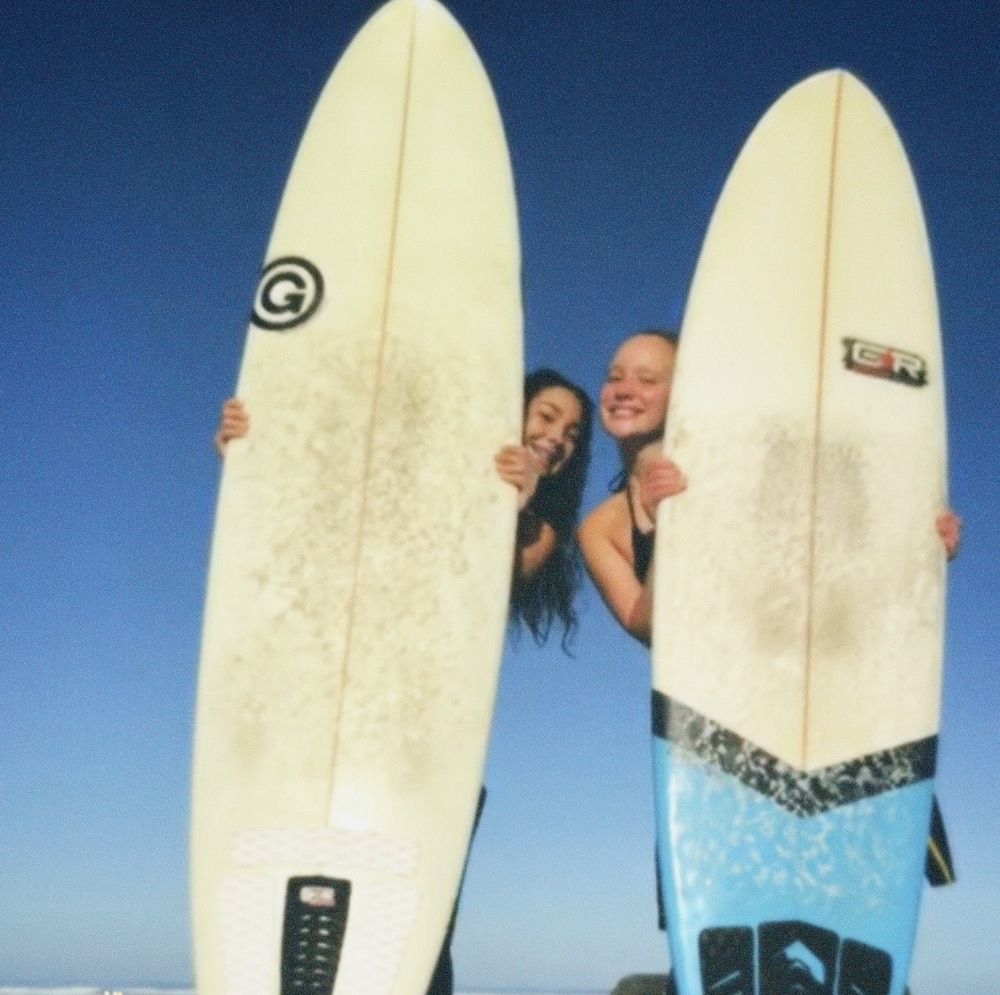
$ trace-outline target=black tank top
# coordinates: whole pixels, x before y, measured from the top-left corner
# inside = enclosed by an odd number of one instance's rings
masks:
[[[640,583],[644,584],[648,573],[654,550],[655,530],[644,532],[637,525],[632,502],[631,490],[626,485],[625,492],[631,524],[631,538],[633,554],[633,569],[636,577]]]

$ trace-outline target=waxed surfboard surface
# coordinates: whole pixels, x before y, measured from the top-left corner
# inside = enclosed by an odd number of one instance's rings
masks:
[[[392,0],[356,35],[320,96],[294,162],[269,244],[237,389],[250,414],[250,433],[227,451],[212,547],[199,676],[193,789],[192,878],[196,983],[200,995],[274,995],[283,990],[283,927],[288,879],[331,879],[346,886],[295,885],[304,904],[338,917],[333,992],[354,995],[424,995],[455,900],[479,793],[507,611],[516,512],[513,491],[496,477],[492,456],[501,445],[519,441],[523,385],[519,250],[514,191],[502,125],[487,77],[464,33],[436,0]],[[326,957],[322,930],[313,953]]]
[[[930,812],[941,680],[944,555],[933,521],[946,502],[943,374],[931,256],[915,183],[897,133],[873,94],[847,72],[830,70],[791,88],[765,115],[740,153],[715,209],[695,274],[684,320],[664,447],[689,478],[688,491],[661,504],[657,534],[653,649],[654,743],[659,840],[672,950],[683,995],[712,990],[753,993],[753,971],[760,995],[787,990],[786,971],[806,971],[817,991],[902,995],[916,921]]]

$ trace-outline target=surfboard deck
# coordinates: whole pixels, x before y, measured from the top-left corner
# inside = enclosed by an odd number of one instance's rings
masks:
[[[487,77],[466,36],[436,0],[393,0],[375,14],[346,50],[319,98],[289,175],[258,288],[237,389],[251,416],[249,436],[231,443],[225,461],[211,555],[199,674],[193,775],[192,892],[196,984],[200,995],[423,995],[436,962],[458,889],[480,788],[506,619],[516,516],[514,492],[496,477],[492,456],[501,445],[519,441],[523,390],[519,246],[513,184],[502,124]]]
[[[659,847],[671,950],[681,995],[775,995],[794,990],[841,995],[903,995],[916,926],[932,798],[941,678],[944,554],[933,520],[946,503],[943,370],[929,245],[913,176],[890,120],[871,93],[847,72],[830,70],[791,88],[764,116],[740,153],[715,209],[693,281],[684,321],[664,448],[689,478],[688,490],[661,505],[657,532],[653,650],[654,763]]]

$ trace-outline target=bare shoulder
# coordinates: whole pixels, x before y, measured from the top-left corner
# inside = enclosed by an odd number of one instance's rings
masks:
[[[611,541],[620,546],[619,534],[628,530],[629,523],[627,503],[623,493],[617,493],[610,496],[596,506],[585,516],[578,530],[578,538],[583,547],[600,540]]]
[[[649,633],[644,587],[636,578],[631,538],[631,523],[626,496],[622,492],[609,497],[590,512],[581,525],[579,532],[579,542],[587,570],[597,590],[614,617],[630,634],[641,641],[648,643]]]

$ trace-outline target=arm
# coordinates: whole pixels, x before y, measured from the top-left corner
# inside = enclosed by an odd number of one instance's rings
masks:
[[[622,547],[618,533],[630,528],[623,495],[615,495],[604,502],[587,516],[579,529],[578,536],[587,570],[599,593],[612,614],[628,633],[646,646],[650,643],[652,615],[652,569],[643,585],[635,576],[630,550]],[[622,505],[616,509],[616,501]]]
[[[550,524],[537,516],[528,508],[519,513],[517,527],[516,550],[518,575],[523,579],[529,578],[537,572],[554,550],[556,541],[555,531]]]
[[[249,417],[243,404],[238,398],[230,398],[223,403],[219,426],[216,431],[213,441],[220,458],[224,458],[227,444],[231,439],[244,437],[249,432]]]
[[[650,565],[644,583],[640,583],[635,573],[631,534],[632,520],[628,510],[628,497],[624,492],[606,500],[587,517],[579,531],[579,538],[588,572],[606,604],[616,619],[634,638],[648,646],[651,642],[654,567]],[[648,519],[648,524],[640,521],[639,526],[648,528],[655,522],[656,508],[662,499],[676,495],[686,488],[686,480],[677,465],[654,450],[636,463],[640,510]]]

